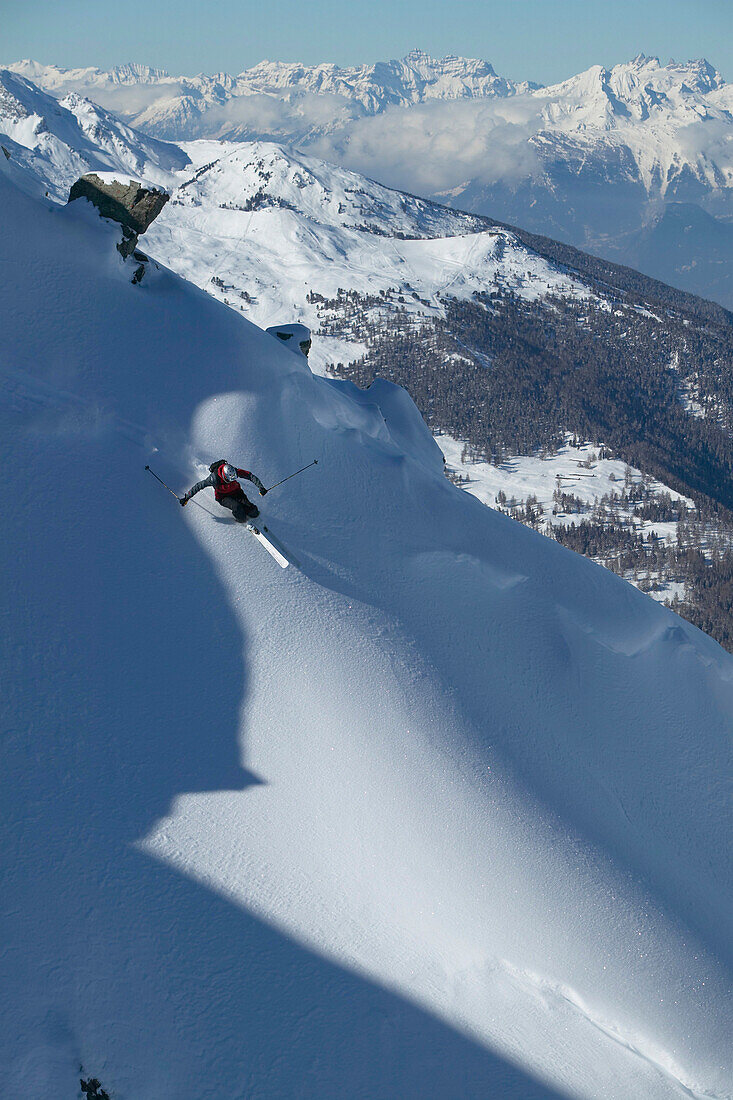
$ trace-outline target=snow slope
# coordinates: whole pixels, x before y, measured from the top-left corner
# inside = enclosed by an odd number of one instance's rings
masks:
[[[318,310],[307,300],[310,290],[334,298],[340,287],[368,296],[394,290],[407,296],[407,307],[425,313],[415,299],[427,299],[427,314],[443,313],[442,296],[468,297],[497,280],[529,299],[551,292],[587,296],[587,289],[567,272],[545,261],[506,230],[486,227],[485,220],[386,187],[359,174],[273,143],[202,141],[187,143],[185,148],[150,141],[107,115],[108,129],[93,128],[89,119],[94,106],[73,94],[62,102],[76,111],[75,116],[23,79],[7,72],[0,78],[11,91],[24,94],[23,103],[8,96],[0,104],[0,132],[9,135],[13,159],[31,171],[51,196],[65,202],[72,185],[81,174],[92,169],[104,177],[110,171],[168,188],[174,197],[147,233],[144,241],[171,269],[234,306],[246,301],[247,317],[264,328],[276,321],[297,320],[318,327]],[[319,341],[313,361],[323,371],[327,363],[361,355],[361,345],[346,347],[336,338]],[[85,119],[87,141],[81,143],[78,130]]]
[[[13,159],[33,170],[37,187],[64,202],[77,175],[92,166],[105,179],[110,174],[98,167],[115,163],[114,177],[163,180],[175,197],[146,235],[146,244],[172,269],[240,311],[263,328],[274,322],[298,318],[318,333],[309,363],[318,373],[361,357],[367,350],[360,331],[335,334],[322,312],[323,296],[335,301],[344,289],[376,304],[369,312],[387,326],[401,309],[419,320],[444,316],[446,298],[467,298],[494,285],[507,287],[524,299],[534,300],[550,294],[588,298],[588,289],[573,272],[543,259],[508,230],[488,226],[485,220],[386,187],[366,177],[284,147],[264,142],[242,143],[207,141],[187,142],[185,150],[155,142],[159,160],[150,168],[151,142],[108,116],[106,126],[97,125],[94,105],[72,93],[63,102],[77,111],[75,117],[26,81],[7,72],[0,79],[24,101],[7,96],[0,108],[0,129],[27,142],[22,149],[12,143]],[[455,447],[448,458],[482,500],[488,498],[478,490],[475,466],[456,463]],[[496,468],[489,475],[511,498],[517,490],[509,471]],[[348,310],[348,303],[336,303],[335,318]],[[85,124],[85,146],[81,148],[79,123]]]
[[[5,941],[0,1065],[4,1095],[74,1096],[81,1067],[118,1098],[319,1097],[730,1097],[728,969],[730,898],[725,775],[733,710],[733,662],[716,644],[612,575],[486,508],[445,480],[440,453],[405,392],[383,382],[366,392],[312,375],[302,358],[170,272],[152,266],[139,287],[114,248],[116,234],[83,202],[61,209],[21,193],[18,167],[0,157],[3,346],[2,459],[20,492],[5,495],[3,569],[14,581],[3,590]],[[304,567],[282,571],[241,528],[190,505],[184,513],[143,468],[147,461],[178,490],[221,453],[243,462],[270,484],[316,456],[320,466],[267,497],[265,515]]]

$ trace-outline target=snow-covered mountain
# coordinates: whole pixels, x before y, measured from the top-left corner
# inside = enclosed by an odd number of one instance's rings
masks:
[[[662,66],[658,59],[641,55],[629,63],[606,69],[598,65],[564,82],[532,92],[525,101],[537,107],[534,117],[526,119],[530,138],[544,171],[559,176],[562,167],[577,177],[576,185],[593,182],[603,184],[606,197],[620,186],[639,187],[648,198],[670,201],[710,198],[713,211],[730,214],[733,179],[733,89],[706,60]],[[470,185],[476,202],[476,181]]]
[[[506,100],[479,98],[458,103],[439,102],[361,119],[311,143],[314,152],[358,170],[376,174],[384,182],[556,237],[620,262],[634,265],[646,257],[635,246],[635,235],[663,218],[666,203],[695,203],[724,226],[733,220],[733,89],[707,61],[661,65],[658,59],[641,56],[608,70],[598,65],[568,80]],[[675,238],[687,261],[642,269],[669,282],[731,305],[729,256],[717,271],[709,266],[702,280],[708,241],[689,229]]]
[[[131,65],[108,73],[97,69],[67,70],[26,61],[10,66],[58,96],[75,90],[120,113],[128,122],[155,136],[178,141],[202,137],[289,142],[397,188],[520,225],[633,266],[647,259],[636,238],[663,218],[666,203],[683,202],[697,205],[724,228],[733,218],[733,90],[705,59],[683,63],[642,56],[609,69],[597,66],[550,87],[504,80],[484,61],[451,57],[438,60],[416,51],[402,60],[349,69],[264,62],[236,76],[171,77]],[[675,234],[675,248],[686,252],[686,260],[651,259],[647,273],[732,306],[730,259],[717,266],[706,263],[706,238],[688,227]]]
[[[513,96],[540,86],[527,82],[515,83],[498,76],[488,61],[450,57],[437,60],[417,49],[402,59],[348,68],[330,64],[309,65],[264,61],[235,76],[223,73],[175,78],[162,71],[132,64],[105,71],[94,67],[70,70],[26,60],[7,66],[56,95],[78,92],[106,105],[142,129],[173,141],[204,137],[252,138],[252,123],[237,119],[238,111],[250,97],[260,97],[259,109],[268,114],[261,97],[292,105],[309,97],[320,97],[328,106],[318,108],[318,116],[310,119],[308,102],[293,109],[292,120],[301,117],[295,131],[270,131],[268,136],[303,138],[306,132],[329,132],[337,120],[375,114],[391,107],[405,107],[428,101]],[[268,122],[263,118],[260,131],[266,135]]]
[[[81,175],[89,171],[116,171],[159,186],[171,186],[189,162],[188,157],[177,147],[137,132],[103,109],[75,93],[68,94],[59,102],[27,80],[6,70],[0,70],[0,138],[13,159],[26,167],[35,180],[56,199],[66,202],[70,185]]]
[[[718,507],[731,508],[727,425],[733,424],[733,399],[724,364],[730,361],[730,327],[722,312],[532,235],[394,191],[357,174],[270,143],[198,142],[165,151],[187,166],[171,180],[175,197],[148,233],[146,246],[175,270],[263,327],[297,318],[317,333],[310,364],[319,372],[344,374],[367,384],[376,373],[406,384],[436,432],[456,480],[489,504],[506,501],[511,514],[573,544],[663,599],[684,598],[684,612],[728,647],[733,629],[710,584],[676,548],[729,546],[732,535]],[[48,193],[64,200],[80,166],[79,154],[63,143],[65,114],[39,92],[34,127],[20,160],[33,168]],[[592,443],[571,465],[611,448],[607,471],[623,488],[628,464],[635,468],[633,499],[617,500],[606,479],[587,472],[574,482],[572,499],[563,450],[568,430]],[[123,175],[135,175],[146,139],[125,128],[131,140]],[[583,401],[578,404],[576,364],[598,361],[601,347],[610,351],[605,364],[585,373]],[[595,534],[565,532],[579,514],[595,526]],[[518,454],[533,464],[531,477],[513,476]],[[622,379],[614,379],[613,355],[627,360]],[[680,508],[654,500],[658,494],[688,501]],[[107,162],[108,152],[102,148],[82,163]],[[56,160],[49,163],[42,140],[55,142]],[[525,310],[534,316],[534,331],[523,332]],[[648,544],[654,537],[668,540],[669,550]],[[5,130],[15,134],[15,119],[6,113]],[[602,531],[618,528],[614,544]],[[609,410],[608,391],[619,394]],[[690,417],[704,417],[691,431]]]
[[[668,204],[693,203],[725,234],[733,220],[733,89],[707,61],[662,66],[656,58],[640,57],[609,70],[598,67],[561,84],[531,93],[526,102],[535,104],[539,111],[526,121],[526,134],[536,155],[536,164],[521,177],[516,171],[501,178],[474,178],[448,188],[450,203],[512,221],[640,269],[663,280],[733,306],[730,254],[715,268],[711,266],[706,232],[697,232],[693,221],[674,235],[681,255],[677,263],[651,260],[636,246],[635,235],[663,221]]]
[[[248,317],[264,327],[280,316],[320,328],[317,295],[335,299],[340,289],[362,296],[384,296],[417,317],[443,314],[442,296],[470,297],[495,281],[517,284],[529,299],[561,289],[584,296],[588,290],[566,270],[549,263],[518,240],[515,234],[474,217],[384,187],[360,175],[272,143],[195,142],[184,147],[198,170],[182,183],[146,238],[156,255],[192,282],[247,312]],[[350,349],[324,332],[312,359],[320,371],[339,358],[359,352],[359,341]]]
[[[445,480],[440,452],[405,392],[384,382],[368,390],[312,375],[303,358],[164,268],[152,267],[140,286],[115,248],[116,232],[82,201],[64,208],[23,194],[20,167],[0,156],[4,399],[1,403],[3,467],[31,480],[4,502],[3,564],[4,755],[2,1088],[6,1095],[68,1096],[93,1076],[114,1097],[198,1099],[226,1096],[389,1097],[646,1100],[731,1095],[728,927],[731,910],[724,776],[733,716],[733,663],[715,643],[607,572],[481,505]],[[183,511],[143,468],[147,462],[179,492],[224,452],[272,483],[316,456],[320,465],[265,498],[265,518],[301,562],[283,572],[209,500]]]

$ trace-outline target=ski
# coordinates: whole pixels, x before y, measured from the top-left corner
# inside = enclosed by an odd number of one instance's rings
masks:
[[[249,521],[245,526],[283,569],[292,563],[297,569],[298,564],[294,557],[286,549],[272,534],[266,526],[258,527]]]

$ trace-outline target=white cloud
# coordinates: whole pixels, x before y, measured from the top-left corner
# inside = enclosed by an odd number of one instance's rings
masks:
[[[733,168],[733,132],[729,122],[723,119],[709,118],[680,128],[677,134],[677,141],[680,151],[690,159],[705,157],[716,162],[720,166],[729,170]]]
[[[201,128],[208,135],[215,134],[223,138],[232,137],[247,139],[270,137],[289,141],[307,138],[308,134],[334,127],[345,127],[360,114],[358,104],[336,95],[330,95],[298,92],[287,96],[260,94],[251,94],[233,97],[225,103],[208,107],[202,117]]]
[[[315,140],[309,146],[309,151],[377,179],[387,185],[421,194],[448,192],[468,182],[483,184],[523,179],[541,172],[540,158],[528,139],[542,127],[541,106],[537,100],[524,99],[432,102],[403,109],[392,109],[375,116],[356,120],[345,129]]]

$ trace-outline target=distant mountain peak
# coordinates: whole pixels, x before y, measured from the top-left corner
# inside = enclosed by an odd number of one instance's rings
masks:
[[[671,59],[666,68],[693,78],[696,91],[711,91],[723,86],[726,82],[719,71],[705,58],[699,58],[682,63],[677,63]]]
[[[152,67],[132,62],[127,63],[113,68],[107,72],[112,83],[149,83],[169,78],[169,74],[166,70]]]

